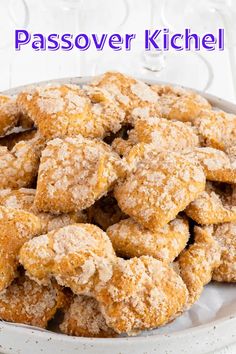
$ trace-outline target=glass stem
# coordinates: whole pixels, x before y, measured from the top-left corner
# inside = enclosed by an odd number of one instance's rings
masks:
[[[165,68],[166,64],[165,56],[163,51],[152,50],[150,51],[144,51],[144,66],[147,70],[155,72],[159,72],[163,70]],[[156,1],[154,0],[150,0],[150,29],[153,30],[155,29],[155,21]]]

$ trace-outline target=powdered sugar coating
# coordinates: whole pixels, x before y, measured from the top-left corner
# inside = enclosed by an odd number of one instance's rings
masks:
[[[113,152],[108,145],[100,141],[85,139],[81,135],[73,138],[55,139],[49,142],[45,150],[43,151],[40,165],[35,200],[35,204],[39,210],[57,213],[65,213],[77,211],[84,209],[90,206],[98,199],[107,193],[114,183],[124,172],[123,163],[117,154]]]
[[[19,116],[16,104],[15,99],[12,98],[8,96],[2,95],[0,95],[0,136],[3,136],[8,132],[14,127],[18,124]]]
[[[0,291],[8,287],[17,274],[17,268],[19,263],[18,259],[19,251],[23,244],[31,238],[39,234],[41,229],[39,219],[34,215],[30,213],[20,210],[16,210],[11,208],[7,208],[0,206],[0,231],[1,229],[0,238],[0,271],[1,275],[0,282]]]
[[[83,337],[112,337],[116,335],[112,329],[107,326],[104,318],[99,308],[99,303],[93,298],[85,296],[75,296],[68,310],[66,311],[64,319],[60,326],[60,330],[65,334]]]
[[[221,261],[219,267],[214,270],[213,276],[213,280],[224,282],[236,282],[236,223],[224,223],[220,225],[215,226],[213,234],[214,239],[219,243],[222,253],[221,257]]]
[[[205,187],[205,177],[201,167],[196,166],[193,162],[189,161],[177,153],[164,151],[159,153],[152,151],[148,151],[149,155],[148,157],[138,161],[137,164],[133,163],[134,167],[125,180],[115,187],[115,196],[121,209],[139,223],[145,227],[153,231],[163,226],[175,218],[177,214],[181,211],[203,191]],[[194,185],[194,191],[189,188]]]
[[[158,96],[148,85],[141,81],[135,79],[124,74],[117,72],[107,72],[94,80],[90,85],[93,87],[98,87],[106,90],[111,95],[112,99],[118,103],[121,108],[126,114],[125,122],[135,122],[138,117],[143,116],[158,115],[159,111],[156,105],[156,103]]]
[[[227,222],[236,221],[236,204],[235,195],[236,191],[234,186],[229,185],[224,190],[211,183],[207,182],[206,186],[206,190],[195,200],[186,208],[185,213],[199,224],[204,225],[223,223]]]
[[[103,137],[110,132],[115,132],[119,130],[124,119],[124,113],[112,99],[106,93],[98,88],[92,90],[82,89],[78,86],[74,85],[48,85],[41,87],[42,86],[35,87],[29,91],[22,92],[18,95],[17,102],[23,113],[27,115],[32,119],[42,135],[48,139],[57,137],[74,136],[80,134],[86,137]]]
[[[198,118],[194,120],[194,124],[197,128],[201,137],[202,142],[204,145],[225,151],[231,146],[235,145],[236,133],[236,115],[226,113],[222,111],[218,110],[205,110],[201,112]]]
[[[21,188],[19,189],[13,189],[15,190],[8,189],[4,189],[0,190],[0,205],[16,209],[21,209],[30,212],[34,214],[40,219],[41,227],[41,234],[46,233],[52,230],[61,228],[61,227],[78,222],[86,222],[86,217],[85,213],[81,212],[65,214],[58,215],[54,215],[50,213],[39,212],[37,208],[35,207],[34,202],[36,190],[35,189]]]
[[[150,117],[146,119],[141,119],[137,120],[135,124],[134,129],[130,131],[129,135],[129,139],[126,144],[132,143],[133,145],[137,143],[143,143],[152,144],[153,149],[157,148],[160,149],[164,149],[176,151],[194,147],[199,146],[199,141],[198,137],[195,133],[193,127],[184,123],[177,121],[170,121],[166,119],[155,117]]]
[[[12,188],[29,187],[32,183],[37,175],[40,155],[42,144],[40,137],[35,137],[34,139],[27,141],[21,141],[16,144],[10,152],[5,146],[0,146],[0,188]]]
[[[87,224],[75,224],[64,227],[60,229],[38,237],[25,244],[21,250],[20,257],[20,261],[26,269],[29,276],[46,284],[52,275],[57,280],[59,284],[69,287],[77,294],[81,294],[90,295],[96,283],[106,283],[110,278],[112,274],[112,266],[115,260],[115,255],[110,241],[107,235],[95,225]]]
[[[188,307],[189,307],[196,301],[197,301],[201,294],[204,286],[211,281],[213,272],[220,264],[221,253],[221,249],[217,242],[212,235],[213,231],[213,227],[208,227],[202,228],[195,226],[194,231],[195,237],[194,244],[190,245],[190,247],[184,251],[182,253],[179,258],[178,263],[180,271],[180,275],[187,286],[189,292]]]
[[[189,230],[188,221],[185,219],[177,218],[168,224],[158,229],[154,232],[149,231],[130,218],[121,221],[118,223],[111,226],[107,229],[107,233],[111,240],[115,251],[120,255],[126,257],[138,257],[144,255],[148,255],[168,263],[173,261],[185,247],[189,238]]]
[[[194,161],[198,161],[204,170],[207,179],[213,181],[231,183],[236,183],[236,156],[232,151],[230,155],[220,150],[208,147],[202,147],[200,148],[195,148],[192,150],[184,152],[184,155]]]
[[[166,85],[152,85],[151,87],[158,95],[158,99],[157,104],[159,108],[160,113],[162,117],[173,120],[179,120],[185,122],[192,122],[195,118],[199,116],[200,112],[204,109],[210,109],[211,107],[210,103],[203,97],[198,94],[182,88]]]
[[[4,189],[0,190],[0,205],[16,209],[20,209],[28,211],[33,212],[32,209],[35,196],[35,189],[25,188],[22,188],[18,189]]]
[[[118,259],[113,271],[113,275],[106,287],[97,289],[95,296],[100,304],[100,308],[108,326],[112,328],[119,333],[125,332],[129,334],[138,330],[154,328],[164,324],[174,317],[181,313],[183,307],[187,300],[187,290],[181,278],[168,266],[154,258],[146,256],[138,258],[132,258],[126,261],[122,259]]]
[[[26,276],[22,275],[13,282],[7,289],[0,293],[0,318],[3,320],[13,322],[26,324],[39,327],[46,328],[48,321],[51,320],[58,309],[64,306],[66,300],[61,288],[55,282],[48,284],[48,287],[41,286]]]

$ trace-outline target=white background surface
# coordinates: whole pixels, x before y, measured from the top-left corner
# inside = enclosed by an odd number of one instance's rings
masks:
[[[28,28],[32,33],[43,33],[72,32],[113,33],[119,31],[125,33],[136,33],[139,38],[143,38],[144,29],[151,28],[151,0],[127,0],[129,4],[129,14],[125,25],[119,28],[120,18],[124,18],[124,5],[122,0],[81,0],[81,9],[78,16],[73,12],[61,10],[60,4],[64,0],[26,0],[30,11],[30,22]],[[105,63],[106,70],[117,61],[117,67],[120,68],[119,63],[125,57],[124,66],[133,65],[141,60],[141,49],[137,56],[132,53],[116,52],[109,50],[102,52],[98,52],[92,49],[84,52],[75,51],[65,52],[34,52],[31,47],[26,47],[20,52],[14,51],[14,42],[8,47],[0,51],[0,90],[6,89],[23,84],[62,77],[67,77],[98,74],[103,68]],[[236,93],[233,89],[232,70],[229,60],[229,54],[226,43],[225,51],[214,51],[201,53],[208,61],[213,72],[213,82],[207,91],[225,99],[236,102]],[[153,0],[155,15],[153,20],[157,28],[163,27],[162,21],[160,17],[160,9],[162,0]],[[195,88],[196,74],[196,67],[191,69],[191,60],[189,60],[189,67],[177,68],[188,71],[192,79],[191,86]],[[4,39],[5,35],[3,26],[0,31],[0,44]],[[20,0],[6,0],[7,3],[16,3]],[[209,23],[207,13],[204,21]],[[217,18],[213,28],[219,23]],[[12,42],[14,39],[14,34],[12,29]],[[183,0],[175,0],[181,4]]]
[[[99,66],[100,60],[104,62],[105,55],[108,63],[107,69],[109,69],[109,61],[119,60],[119,56],[115,53],[110,51],[103,53],[90,50],[83,52],[35,52],[29,47],[20,52],[14,50],[14,43],[12,42],[8,47],[0,50],[0,90],[4,90],[12,87],[34,82],[62,77],[67,77],[89,75],[97,74],[101,69]],[[80,18],[75,28],[74,25],[76,17],[69,12],[58,10],[57,6],[61,0],[27,0],[30,12],[30,20],[28,29],[34,33],[71,32],[75,29],[78,32],[86,32],[90,31],[94,33],[106,31],[112,33],[118,31],[119,21],[119,16],[124,16],[124,7],[119,0],[108,0],[106,1],[113,4],[113,13],[111,5],[105,7],[105,0],[93,0],[82,1],[81,6]],[[230,101],[236,102],[236,93],[233,88],[232,70],[236,70],[236,62],[234,69],[230,65],[228,48],[222,52],[208,52],[203,54],[210,64],[214,75],[212,83],[207,92],[211,93]],[[142,33],[143,29],[150,28],[151,18],[151,12],[150,1],[145,0],[129,0],[129,15],[125,24],[120,30],[124,33]],[[161,1],[156,1],[155,12],[155,20],[158,26],[163,26],[159,14]],[[219,354],[236,354],[236,345],[233,347],[222,349]],[[4,28],[0,29],[0,44],[5,35]],[[195,88],[194,75],[194,69],[193,67],[191,87]],[[129,54],[129,60],[134,61],[140,59],[137,57],[133,57]],[[90,9],[88,14],[89,5]]]

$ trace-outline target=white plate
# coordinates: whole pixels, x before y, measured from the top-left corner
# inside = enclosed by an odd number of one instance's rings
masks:
[[[204,291],[199,301],[193,306],[191,310],[184,314],[171,324],[156,330],[143,332],[139,337],[101,339],[72,337],[43,330],[31,327],[3,322],[0,322],[0,350],[2,353],[23,354],[58,353],[69,354],[156,354],[201,354],[208,353],[221,348],[232,343],[236,342],[236,287],[233,285],[212,283],[205,287]],[[204,96],[216,107],[232,113],[236,113],[236,105],[211,95],[200,93]],[[69,78],[51,81],[49,82],[83,84],[87,83],[91,78]],[[14,95],[25,87],[22,86],[17,88],[6,91],[3,93]],[[158,82],[149,80],[148,83],[160,83]],[[45,84],[45,81],[38,84]]]

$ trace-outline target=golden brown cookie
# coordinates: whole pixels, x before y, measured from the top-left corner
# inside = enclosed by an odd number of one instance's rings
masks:
[[[122,159],[106,144],[101,141],[85,139],[81,135],[73,138],[55,139],[49,142],[43,152],[39,169],[37,186],[35,200],[36,207],[41,211],[57,213],[66,213],[78,211],[87,208],[109,191],[119,177],[123,176],[124,171]]]
[[[185,285],[182,280],[172,268],[156,259],[147,256],[143,256],[139,258],[131,258],[130,260],[118,259],[113,271],[113,275],[106,287],[97,288],[96,296],[102,313],[108,326],[112,328],[118,333],[126,333],[130,334],[140,330],[154,328],[163,325],[167,323],[177,316],[180,315],[187,300],[188,293]]]
[[[117,335],[112,329],[107,326],[104,318],[100,311],[99,304],[95,299],[90,297],[84,296],[75,296],[69,308],[65,314],[64,319],[60,326],[60,330],[64,333],[70,335],[82,337],[93,337],[100,338],[113,337]]]
[[[201,193],[198,198],[191,202],[189,206],[185,209],[185,213],[191,218],[199,224],[204,225],[215,224],[236,221],[236,190],[234,185],[217,185],[210,182],[207,182],[205,191]]]
[[[192,150],[187,150],[183,152],[185,156],[195,161],[198,161],[204,170],[207,179],[211,181],[230,183],[236,183],[236,155],[233,153],[226,154],[226,153],[220,150],[208,147],[196,148]]]
[[[34,215],[30,213],[26,212],[22,210],[16,210],[11,208],[7,208],[0,206],[0,274],[1,274],[0,281],[0,291],[8,287],[17,274],[17,268],[19,263],[18,258],[20,249],[26,241],[39,234],[41,229],[40,220]]]
[[[29,242],[25,243],[20,252],[20,261],[31,278],[36,279],[43,284],[47,284],[51,277],[55,277],[59,284],[70,287],[75,294],[91,295],[94,287],[97,283],[106,283],[112,275],[112,267],[116,257],[109,238],[103,231],[96,226],[91,224],[74,224],[59,229],[33,239]]]
[[[0,205],[6,207],[16,209],[21,209],[29,212],[34,213],[35,209],[33,205],[35,196],[35,189],[25,188],[16,189],[12,189],[8,188],[9,189],[1,189],[0,192]]]
[[[152,256],[164,262],[171,263],[185,247],[189,237],[189,226],[187,220],[179,217],[177,218],[161,228],[157,229],[154,233],[137,223],[131,218],[123,220],[109,227],[106,231],[112,242],[112,244],[115,250],[120,256],[131,257],[138,257],[144,255]]]
[[[63,307],[66,300],[63,292],[60,286],[54,282],[45,287],[38,284],[34,281],[23,275],[14,280],[12,284],[6,289],[0,293],[0,319],[6,321],[17,323],[21,323],[39,327],[46,328],[48,321],[51,320],[58,309]]]
[[[148,155],[136,164],[134,162],[134,169],[128,175],[126,179],[115,187],[114,194],[122,211],[130,216],[137,222],[143,226],[153,231],[158,229],[174,219],[179,212],[185,209],[188,204],[199,196],[199,195],[205,188],[205,177],[201,167],[196,166],[194,162],[188,160],[179,153],[164,151],[158,153],[154,151],[148,151]]]
[[[22,92],[18,95],[17,102],[23,114],[28,115],[34,122],[41,134],[47,139],[51,139],[56,137],[75,136],[79,134],[84,136],[93,138],[98,137],[102,138],[110,132],[116,132],[121,128],[121,124],[124,120],[125,114],[112,99],[108,92],[98,89],[82,90],[79,86],[73,85],[49,85],[41,87],[32,87]]]
[[[86,222],[87,217],[85,213],[81,211],[74,213],[56,215],[48,213],[39,212],[37,208],[35,207],[34,202],[36,190],[34,189],[21,188],[12,190],[10,189],[4,189],[0,190],[0,205],[16,209],[21,209],[30,212],[34,214],[40,219],[41,225],[41,232],[42,234],[62,227],[68,225],[76,223]]]
[[[14,127],[16,126],[19,118],[19,116],[16,104],[14,99],[8,96],[2,95],[0,95],[0,136],[4,136],[8,132]]]
[[[38,171],[40,157],[41,151],[44,146],[44,140],[38,135],[32,139],[28,141],[20,141],[10,150],[5,146],[0,146],[0,188],[12,188],[31,187],[37,175]]]
[[[175,151],[182,150],[199,146],[199,139],[192,126],[182,122],[178,121],[170,121],[166,119],[155,117],[149,117],[151,118],[137,120],[135,124],[134,129],[129,132],[129,138],[126,144],[134,144],[141,143],[152,144],[153,148],[171,150]]]
[[[236,135],[236,115],[226,113],[222,111],[216,110],[205,110],[201,112],[198,118],[194,120],[194,124],[197,128],[201,137],[202,143],[204,145],[225,151],[231,146],[235,145]]]
[[[178,260],[180,275],[185,283],[189,292],[189,297],[187,307],[189,308],[192,304],[198,300],[202,292],[205,285],[211,281],[212,277],[213,271],[219,267],[220,263],[221,253],[221,249],[217,242],[212,235],[213,231],[213,227],[209,227],[201,228],[195,226],[194,231],[195,235],[195,239],[193,244],[189,246],[189,248],[182,252]]]
[[[213,275],[213,280],[221,282],[236,282],[236,222],[232,223],[224,223],[220,225],[216,225],[214,228],[213,238],[219,243],[222,252],[221,261],[219,267],[214,270]]]
[[[161,116],[173,120],[179,120],[185,122],[192,122],[195,118],[199,116],[200,112],[204,109],[211,109],[210,103],[203,97],[196,93],[189,90],[184,89],[180,87],[176,87],[167,85],[152,85],[151,88],[159,95],[158,104]]]
[[[142,117],[146,117],[154,115],[159,115],[159,108],[156,104],[158,97],[157,93],[153,90],[148,85],[143,82],[121,73],[117,72],[106,72],[106,73],[97,78],[91,83],[90,82],[90,87],[98,87],[104,89],[109,92],[113,100],[115,100],[126,114],[126,122],[134,123],[138,118]]]

